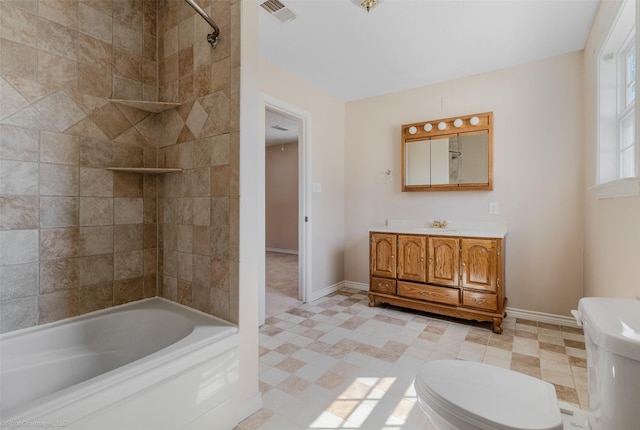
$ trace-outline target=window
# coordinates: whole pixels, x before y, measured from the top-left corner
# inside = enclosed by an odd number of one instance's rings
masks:
[[[620,91],[621,106],[617,121],[619,125],[619,143],[618,147],[619,165],[619,177],[624,178],[636,177],[635,166],[635,55],[635,44],[633,39],[626,44],[620,57],[621,61],[620,67],[622,71]]]
[[[626,0],[622,4],[599,54],[598,61],[599,86],[598,97],[598,159],[597,188],[612,190],[617,190],[612,194],[605,194],[600,197],[612,197],[630,195],[638,195],[640,170],[640,158],[636,134],[636,109],[637,101],[635,96],[636,70],[636,32],[635,25],[636,1]]]

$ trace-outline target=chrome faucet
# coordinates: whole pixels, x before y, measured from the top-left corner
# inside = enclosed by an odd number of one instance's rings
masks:
[[[433,220],[432,225],[433,228],[437,228],[444,229],[447,227],[447,221],[445,220]]]

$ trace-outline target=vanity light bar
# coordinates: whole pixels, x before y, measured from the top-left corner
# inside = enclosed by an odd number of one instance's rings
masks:
[[[426,136],[439,135],[450,133],[467,132],[477,130],[483,130],[490,127],[492,119],[492,112],[463,116],[429,121],[411,124],[402,125],[403,136],[409,135],[417,137],[422,137]]]

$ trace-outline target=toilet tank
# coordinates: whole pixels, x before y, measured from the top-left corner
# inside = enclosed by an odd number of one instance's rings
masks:
[[[579,300],[579,311],[584,333],[588,370],[589,408],[592,413],[591,426],[594,430],[633,429],[640,429],[640,301],[624,299],[590,297]]]

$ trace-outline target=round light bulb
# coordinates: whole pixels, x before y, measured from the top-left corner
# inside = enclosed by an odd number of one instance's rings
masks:
[[[409,131],[409,133],[413,135],[414,134],[416,134],[417,130],[418,129],[414,126],[411,126],[408,131]]]
[[[424,128],[424,131],[429,132],[433,129],[433,128],[432,124],[428,123],[426,124],[425,124],[423,128]]]
[[[461,127],[463,123],[464,122],[460,119],[456,119],[454,122],[454,126],[457,128]]]
[[[446,128],[446,123],[444,122],[440,122],[438,125],[438,129],[441,130],[447,129]]]
[[[470,124],[474,126],[479,124],[479,118],[475,116],[470,119]]]

